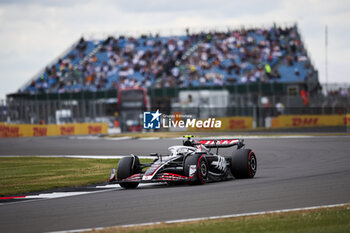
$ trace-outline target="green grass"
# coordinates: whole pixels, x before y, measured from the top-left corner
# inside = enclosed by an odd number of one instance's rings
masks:
[[[284,213],[274,214],[268,214],[256,216],[244,217],[239,217],[227,219],[212,220],[186,223],[170,224],[164,224],[150,226],[126,228],[116,227],[94,232],[108,233],[115,232],[128,232],[133,233],[137,232],[144,233],[178,233],[182,232],[201,233],[216,233],[237,232],[241,233],[258,232],[267,232],[271,233],[280,232],[286,233],[291,232],[304,233],[327,233],[350,232],[350,206],[332,208]]]
[[[119,160],[115,159],[87,159],[65,158],[54,158],[32,157],[9,157],[7,158],[0,158],[0,196],[23,194],[57,188],[81,186],[105,182],[109,179],[111,168],[116,167],[116,165]]]

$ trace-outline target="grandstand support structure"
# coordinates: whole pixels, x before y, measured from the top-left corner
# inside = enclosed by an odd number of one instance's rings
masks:
[[[7,113],[6,100],[2,99],[0,99],[0,122],[4,122],[7,121]]]
[[[326,24],[325,29],[325,80],[326,86],[325,84],[327,94],[328,92],[328,27]]]

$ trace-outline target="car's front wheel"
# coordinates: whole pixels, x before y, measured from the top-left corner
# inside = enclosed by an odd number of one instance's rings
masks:
[[[184,165],[184,170],[185,176],[190,177],[190,183],[195,184],[202,184],[206,183],[208,176],[209,169],[207,161],[204,155],[202,154],[195,154],[187,157],[186,157]]]
[[[127,156],[129,157],[125,157],[121,158],[118,164],[117,171],[117,180],[120,181],[129,177],[137,173],[139,169],[138,169],[140,164],[139,159],[137,156]],[[126,189],[130,189],[135,188],[137,187],[139,183],[137,182],[122,182],[124,183],[120,183],[120,186]]]

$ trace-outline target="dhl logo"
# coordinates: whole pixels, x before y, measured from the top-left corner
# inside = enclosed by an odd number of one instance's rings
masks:
[[[247,125],[245,124],[245,120],[241,119],[239,120],[231,119],[229,122],[229,129],[238,129],[247,128]]]
[[[88,128],[88,133],[91,134],[101,134],[102,132],[102,126],[95,126],[89,125]]]
[[[343,120],[345,126],[348,125],[350,125],[350,117],[344,117]]]
[[[60,134],[63,135],[74,135],[75,129],[75,127],[73,126],[61,126],[60,129]]]
[[[47,128],[45,127],[33,127],[33,136],[47,136]]]
[[[18,132],[20,132],[19,127],[15,126],[10,126],[0,125],[0,137],[18,137],[23,136]]]
[[[292,125],[295,126],[316,126],[318,123],[318,118],[313,117],[307,118],[297,117],[299,118],[292,118]]]
[[[0,138],[11,137],[16,137],[47,136],[69,135],[84,134],[100,134],[107,133],[107,128],[105,123],[101,124],[93,123],[89,124],[83,123],[72,124],[60,125],[42,125],[20,124],[8,124],[0,123]]]

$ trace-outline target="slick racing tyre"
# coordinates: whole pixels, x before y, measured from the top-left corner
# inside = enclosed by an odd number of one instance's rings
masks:
[[[231,162],[230,166],[231,172],[234,177],[238,179],[241,178],[253,178],[255,175],[257,168],[257,161],[256,157],[254,153],[251,149],[241,149],[234,151],[231,157]]]
[[[191,184],[202,184],[206,183],[208,176],[209,169],[208,164],[203,154],[192,154],[194,155],[187,156],[185,160],[184,166],[184,170],[185,176],[190,177],[192,177],[190,181]]]
[[[136,156],[127,156],[129,157],[125,157],[121,158],[118,164],[117,171],[117,180],[120,181],[129,177],[138,172],[139,172],[139,164],[140,166],[139,158]],[[120,186],[126,189],[136,188],[137,187],[139,183],[135,182],[126,182],[124,183],[120,183]]]

